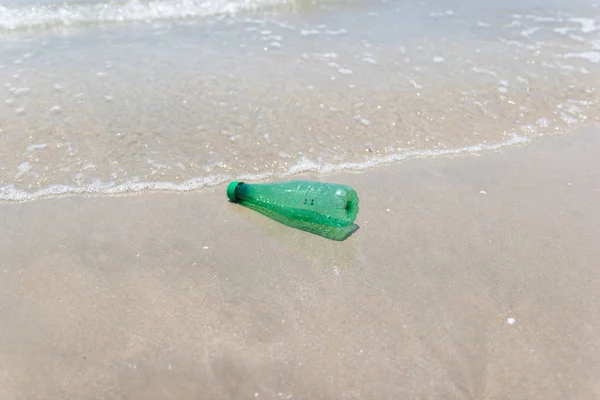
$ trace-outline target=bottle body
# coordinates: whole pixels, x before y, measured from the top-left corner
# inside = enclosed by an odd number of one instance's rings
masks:
[[[233,182],[228,189],[228,194],[231,200],[244,205],[249,205],[260,208],[268,212],[279,214],[292,220],[335,227],[345,227],[353,223],[356,218],[359,208],[359,199],[355,190],[346,185],[300,180],[259,184],[248,184],[240,182]]]

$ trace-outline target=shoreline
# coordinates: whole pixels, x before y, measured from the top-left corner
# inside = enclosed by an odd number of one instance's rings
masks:
[[[137,182],[112,185],[108,183],[97,182],[80,187],[74,187],[66,185],[52,185],[34,192],[29,192],[14,188],[14,185],[0,187],[0,206],[4,204],[15,204],[48,199],[57,199],[73,197],[108,197],[142,195],[149,195],[157,193],[172,194],[200,191],[207,188],[219,187],[233,180],[246,180],[258,183],[266,181],[270,179],[283,180],[293,179],[297,176],[312,174],[321,178],[338,173],[367,173],[372,169],[420,159],[434,159],[459,156],[480,155],[509,148],[531,144],[535,139],[514,135],[512,139],[496,144],[478,144],[471,146],[453,149],[425,150],[416,150],[376,157],[364,162],[333,164],[317,164],[312,161],[302,162],[292,166],[285,172],[274,175],[268,173],[248,174],[221,177],[215,176],[193,178],[182,182]]]
[[[195,188],[230,175],[232,181],[244,174],[267,177],[302,170],[358,168],[415,156],[476,150],[513,139],[522,140],[579,130],[600,123],[595,88],[600,72],[589,56],[598,38],[590,28],[589,5],[565,3],[549,9],[539,0],[516,3],[511,11],[501,4],[451,1],[443,7],[435,2],[376,3],[353,0],[346,2],[315,1],[305,5],[314,12],[264,13],[170,20],[104,28],[92,23],[74,33],[45,34],[12,39],[0,56],[0,78],[4,83],[0,121],[2,131],[0,181],[24,192],[0,187],[0,197],[18,200],[48,194],[36,190],[53,185],[66,185],[80,189],[52,187],[58,191],[108,191],[106,186],[130,184],[114,190],[139,190],[140,182],[181,182],[171,189]],[[99,0],[88,0],[82,8],[98,8],[110,13],[170,13],[166,9],[130,8]],[[188,8],[192,11],[203,5],[229,8],[263,2],[226,0],[216,5],[208,0],[193,0]],[[69,20],[68,8],[53,0],[43,0],[48,6]],[[33,17],[8,10],[15,22]],[[43,8],[33,19],[43,18]]]
[[[262,399],[435,398],[592,399],[600,395],[600,312],[597,308],[600,284],[596,266],[600,255],[600,161],[600,129],[544,140],[474,156],[415,159],[358,173],[336,172],[323,177],[311,173],[296,177],[349,184],[359,192],[361,209],[356,222],[361,229],[341,243],[287,227],[226,200],[225,184],[196,192],[106,197],[70,197],[20,203],[5,203],[0,206],[0,252],[3,256],[0,271],[0,398],[60,399],[65,398],[161,399],[166,397],[223,399],[257,398]]]

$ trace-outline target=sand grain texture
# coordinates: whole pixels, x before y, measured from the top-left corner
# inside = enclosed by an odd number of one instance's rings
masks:
[[[474,156],[409,161],[357,174],[342,173],[319,178],[353,185],[361,195],[360,230],[341,243],[291,229],[227,201],[224,187],[186,194],[157,194],[110,198],[69,198],[0,205],[0,399],[9,399],[345,399],[406,399],[429,398],[498,399],[596,399],[600,397],[600,276],[597,271],[600,257],[600,136],[596,131],[568,137],[543,139],[525,147]]]

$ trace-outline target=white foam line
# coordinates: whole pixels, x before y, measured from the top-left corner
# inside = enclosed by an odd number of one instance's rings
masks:
[[[423,158],[431,158],[455,155],[480,153],[487,151],[494,151],[505,147],[528,143],[531,139],[521,136],[515,135],[510,140],[494,145],[488,145],[482,144],[466,147],[453,149],[433,150],[417,150],[383,156],[375,157],[368,161],[359,163],[325,164],[320,164],[307,160],[293,166],[286,173],[282,174],[283,177],[308,172],[316,172],[320,174],[329,174],[335,172],[355,170],[363,170],[380,165],[394,163],[410,159]]]
[[[0,30],[15,30],[28,28],[73,26],[82,24],[97,23],[149,22],[154,20],[198,17],[222,14],[231,14],[246,11],[251,11],[270,6],[290,4],[295,0],[158,0],[142,1],[138,0],[110,1],[105,0],[105,2],[90,4],[70,4],[66,3],[15,8],[8,8],[0,5]]]
[[[318,163],[308,160],[301,161],[282,174],[267,173],[233,176],[217,176],[192,179],[182,183],[164,182],[140,182],[120,184],[98,182],[80,187],[73,187],[65,185],[53,185],[35,192],[29,192],[18,189],[11,185],[0,187],[0,201],[21,203],[41,199],[80,196],[112,196],[129,195],[152,192],[187,192],[220,185],[231,180],[260,181],[275,177],[284,178],[299,174],[311,172],[321,175],[344,171],[361,171],[381,165],[419,158],[427,158],[479,153],[498,150],[505,147],[528,143],[532,139],[515,135],[509,140],[498,144],[490,145],[480,144],[462,148],[438,150],[417,150],[383,156],[375,157],[366,162],[334,164],[324,163]]]
[[[25,202],[47,198],[56,198],[78,196],[112,196],[137,194],[145,192],[185,192],[195,190],[206,187],[216,186],[232,179],[226,176],[219,177],[195,178],[187,181],[180,184],[168,182],[139,182],[116,185],[113,183],[108,183],[96,182],[89,185],[78,187],[74,187],[66,185],[53,185],[35,192],[29,192],[18,189],[11,185],[0,187],[0,201],[17,202]]]

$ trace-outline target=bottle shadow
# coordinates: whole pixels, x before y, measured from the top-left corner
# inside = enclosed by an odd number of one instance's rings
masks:
[[[251,204],[243,204],[242,206],[250,209],[268,217],[282,224],[292,228],[304,231],[335,241],[343,241],[347,239],[355,233],[360,228],[357,224],[353,223],[345,227],[339,227],[329,226],[303,221],[294,220],[273,211]]]

